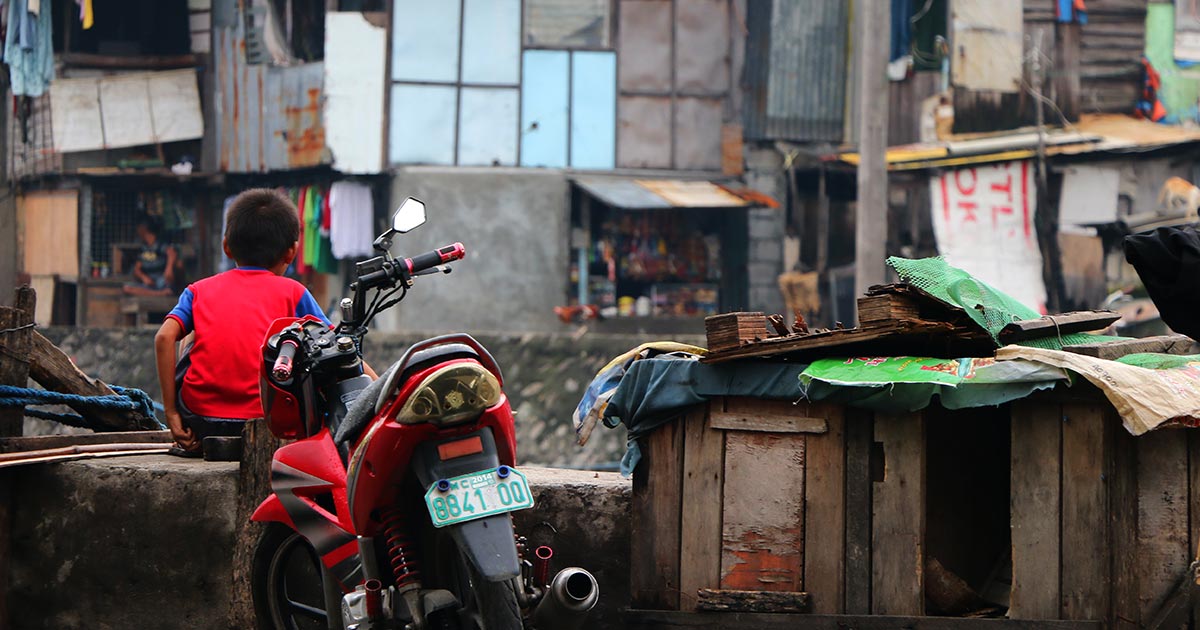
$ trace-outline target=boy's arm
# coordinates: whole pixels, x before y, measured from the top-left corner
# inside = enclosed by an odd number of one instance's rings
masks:
[[[164,279],[169,283],[174,282],[174,276],[175,268],[178,258],[177,250],[173,246],[168,246],[166,251],[167,253],[167,265],[164,274]]]
[[[133,275],[136,279],[145,284],[152,284],[152,281],[147,274],[142,271],[141,261],[139,259],[134,265],[132,272]]]
[[[167,318],[155,336],[155,352],[158,377],[167,424],[176,442],[186,450],[195,450],[199,445],[192,431],[183,424],[177,405],[175,386],[176,344],[183,337],[184,331],[182,325],[174,318]]]

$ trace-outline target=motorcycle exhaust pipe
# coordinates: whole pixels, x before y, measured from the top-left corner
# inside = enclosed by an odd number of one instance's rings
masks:
[[[588,613],[598,601],[599,591],[597,581],[591,573],[579,567],[569,567],[558,572],[550,583],[541,601],[534,611],[532,619],[534,627],[538,630],[576,630],[581,627]]]
[[[545,588],[550,582],[549,576],[550,562],[554,554],[552,548],[545,545],[536,548],[534,552],[533,573],[534,586],[540,589]]]

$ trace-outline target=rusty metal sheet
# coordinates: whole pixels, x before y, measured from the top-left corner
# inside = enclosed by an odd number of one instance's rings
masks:
[[[666,93],[672,89],[671,63],[672,18],[670,2],[665,0],[624,0],[620,3],[618,37],[619,88],[623,91]]]
[[[675,127],[674,168],[686,170],[703,170],[720,171],[722,164],[721,134],[723,111],[723,103],[721,99],[695,98],[685,98],[681,97],[676,99]]]
[[[746,86],[744,117],[745,137],[750,140],[841,141],[845,114],[849,13],[849,3],[844,0],[807,0],[775,1],[763,0],[748,3],[746,13],[747,38],[745,64],[741,77]]]
[[[640,180],[635,180],[638,185],[665,199],[671,206],[678,207],[702,208],[745,207],[750,205],[747,201],[708,181],[660,180]]]
[[[620,168],[671,168],[671,101],[669,97],[655,96],[620,96],[618,100],[617,163]]]
[[[722,94],[728,90],[730,84],[729,59],[730,49],[729,8],[728,0],[689,0],[675,3],[675,37],[676,57],[675,87],[677,91],[690,94]]]
[[[323,84],[323,63],[312,63],[289,67],[246,64],[244,53],[245,41],[239,26],[213,29],[213,37],[217,92],[214,96],[218,166],[224,172],[262,172],[319,165],[329,161],[321,115]]]
[[[991,90],[1007,93],[1017,92],[1020,88],[1023,68],[1023,16],[1021,3],[997,2],[993,0],[957,0],[952,4],[953,44],[952,83],[956,86],[974,90]]]

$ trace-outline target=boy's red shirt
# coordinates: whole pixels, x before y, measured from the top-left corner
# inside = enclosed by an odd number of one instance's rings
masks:
[[[261,368],[261,346],[270,324],[280,317],[315,315],[328,324],[328,320],[306,288],[296,281],[277,275],[266,269],[251,267],[237,268],[193,283],[182,294],[178,304],[167,317],[177,320],[186,332],[195,330],[195,337],[190,355],[191,365],[185,376],[180,394],[183,404],[194,414],[205,417],[231,419],[251,419],[263,416],[259,391],[259,372]]]

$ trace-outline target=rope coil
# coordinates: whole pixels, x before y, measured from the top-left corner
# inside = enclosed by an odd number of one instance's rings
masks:
[[[161,410],[162,406],[151,398],[149,394],[142,390],[111,385],[114,395],[86,396],[56,392],[47,390],[0,385],[0,408],[26,407],[36,405],[60,404],[88,408],[137,412],[146,417],[153,419],[160,428],[167,428],[156,416],[155,409]],[[51,412],[40,410],[26,409],[25,414],[32,417],[58,421],[71,426],[96,429],[92,423],[80,415]]]

